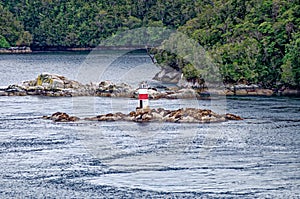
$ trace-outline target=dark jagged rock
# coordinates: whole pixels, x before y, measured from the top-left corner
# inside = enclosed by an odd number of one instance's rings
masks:
[[[203,109],[187,108],[175,110],[166,110],[162,108],[154,109],[138,109],[137,107],[137,111],[133,111],[128,114],[120,113],[121,112],[115,113],[110,113],[89,118],[85,118],[84,120],[95,121],[122,121],[145,122],[162,122],[185,123],[202,123],[219,122],[223,122],[229,120],[242,120],[242,117],[232,114],[220,115],[210,110]],[[76,121],[80,119],[74,116],[70,116],[65,113],[57,112],[50,116],[44,116],[43,119],[50,119],[56,122],[63,122]]]
[[[74,122],[79,120],[81,118],[79,118],[75,116],[69,116],[68,114],[61,112],[57,112],[55,113],[50,116],[43,116],[44,119],[50,119],[56,122]]]
[[[241,117],[233,114],[227,113],[225,116],[226,119],[229,120],[243,120]]]

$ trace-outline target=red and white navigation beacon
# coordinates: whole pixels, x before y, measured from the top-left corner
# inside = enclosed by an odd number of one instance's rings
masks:
[[[144,81],[140,83],[138,92],[139,94],[139,108],[142,109],[149,109],[149,101],[148,90],[148,86],[147,82]]]

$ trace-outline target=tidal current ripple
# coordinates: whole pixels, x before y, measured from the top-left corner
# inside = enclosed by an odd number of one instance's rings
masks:
[[[82,108],[80,113],[74,107],[74,98],[54,98],[31,96],[23,97],[0,97],[0,198],[300,198],[300,115],[299,111],[300,103],[299,98],[271,97],[227,97],[225,111],[242,116],[245,120],[214,124],[183,124],[153,123],[144,125],[125,122],[93,122],[81,121],[74,123],[57,123],[39,118],[58,111],[75,114],[80,117],[94,116],[98,114],[121,111],[126,113],[135,108],[137,102],[132,99],[120,99],[86,97],[78,98],[76,104]],[[87,54],[48,54],[18,55],[1,55],[0,66],[1,74],[5,74],[1,82],[1,86],[33,78],[40,72],[51,72],[64,75],[72,79],[76,78],[76,71]],[[169,110],[192,104],[204,108],[210,108],[211,101],[196,101],[164,100],[151,101],[151,106],[163,106]],[[148,55],[138,54],[132,56],[144,63]],[[126,63],[139,63],[128,59]],[[117,64],[122,65],[122,58]],[[92,109],[87,108],[92,105]]]

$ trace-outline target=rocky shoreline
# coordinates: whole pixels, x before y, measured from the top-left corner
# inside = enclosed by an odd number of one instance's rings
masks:
[[[53,120],[55,122],[75,122],[80,120],[95,121],[119,121],[142,122],[160,122],[183,123],[205,123],[224,122],[230,120],[244,120],[239,116],[229,113],[222,115],[220,115],[210,110],[202,109],[191,108],[187,108],[175,110],[166,110],[162,108],[154,109],[138,109],[137,107],[136,111],[133,111],[128,114],[120,113],[122,112],[115,113],[111,113],[100,115],[94,117],[81,119],[75,116],[69,116],[68,114],[60,112],[56,112],[50,116],[43,116],[43,119]]]
[[[32,49],[31,51],[30,47],[29,47],[23,46],[25,47],[16,47],[4,48],[0,48],[0,54],[21,54],[28,53],[32,53]]]
[[[64,76],[46,73],[42,73],[34,80],[26,81],[19,85],[18,84],[10,85],[0,89],[0,96],[19,96],[36,95],[40,96],[63,97],[90,96],[111,97],[115,97],[138,98],[138,89],[131,86],[125,83],[117,84],[110,81],[102,81],[98,83],[83,84],[74,80],[70,80]],[[274,91],[270,89],[263,89],[255,85],[230,85],[232,86],[227,86],[222,89],[215,89],[211,88],[209,89],[179,88],[148,88],[149,99],[158,99],[162,98],[171,99],[183,99],[187,98],[200,99],[209,99],[213,96],[271,96],[275,95],[284,96],[300,96],[300,90],[293,90],[287,89]]]

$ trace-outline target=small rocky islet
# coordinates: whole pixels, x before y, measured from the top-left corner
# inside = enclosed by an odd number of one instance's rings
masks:
[[[162,108],[152,109],[143,109],[137,108],[136,111],[133,111],[127,114],[121,113],[122,112],[104,114],[93,117],[80,119],[80,118],[75,116],[71,116],[66,113],[61,112],[57,112],[49,116],[43,116],[43,119],[47,119],[52,120],[56,122],[73,122],[81,120],[94,121],[120,121],[143,122],[159,122],[182,123],[207,123],[224,122],[230,120],[243,120],[241,117],[236,115],[227,113],[222,115],[206,109],[187,108],[183,108],[176,110],[167,110]]]
[[[54,97],[65,97],[88,96],[113,97],[138,98],[138,89],[131,86],[125,83],[116,84],[110,81],[103,81],[96,83],[83,84],[75,80],[70,80],[64,76],[53,74],[45,73],[41,73],[35,80],[25,81],[21,85],[16,84],[7,86],[9,87],[0,88],[0,96],[21,96],[34,95]],[[166,98],[170,99],[191,98],[197,98],[201,96],[193,89],[174,89],[174,90],[166,88],[164,91],[160,91],[156,88],[148,88],[149,99],[154,99]]]
[[[138,89],[124,83],[117,84],[110,81],[92,82],[86,85],[75,80],[71,80],[61,75],[47,73],[43,73],[33,80],[25,81],[21,84],[15,84],[0,88],[0,96],[21,96],[34,95],[56,97],[65,97],[88,96],[115,97],[138,98]],[[205,89],[201,88],[195,89],[190,86],[178,88],[179,87],[167,88],[168,87],[160,88],[148,88],[149,99],[158,99],[162,98],[171,99],[182,99],[186,98],[209,99],[213,96],[231,96],[235,95],[242,96],[246,95],[263,96],[270,96],[275,94],[273,90],[260,88],[256,85],[229,85],[222,88],[213,88]],[[288,92],[288,90],[281,92],[284,96],[284,92]]]

